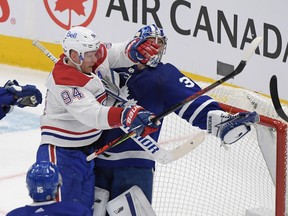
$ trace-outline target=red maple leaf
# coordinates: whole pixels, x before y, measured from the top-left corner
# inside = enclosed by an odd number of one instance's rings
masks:
[[[88,1],[86,0],[57,0],[56,2],[55,11],[59,11],[62,12],[67,9],[70,10],[74,10],[80,17],[80,15],[84,15],[85,17],[84,5],[83,7],[83,2]]]

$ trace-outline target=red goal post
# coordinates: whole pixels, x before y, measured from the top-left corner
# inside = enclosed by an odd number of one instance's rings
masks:
[[[267,127],[274,128],[276,131],[276,150],[277,148],[276,155],[276,183],[275,188],[276,186],[275,210],[275,214],[276,216],[285,215],[286,210],[285,205],[286,188],[287,174],[287,124],[275,119],[273,119],[263,115],[261,115],[259,124],[263,125]],[[222,108],[230,113],[244,112],[246,110],[239,109],[225,104],[221,104]]]
[[[247,90],[224,86],[218,86],[208,94],[221,103],[222,108],[229,113],[235,113],[245,111],[256,111],[261,115],[259,124],[252,128],[251,132],[234,144],[226,148],[221,146],[220,140],[210,135],[206,135],[205,141],[186,156],[170,164],[156,164],[154,181],[153,206],[157,215],[173,215],[186,216],[201,215],[210,216],[243,215],[247,216],[258,215],[271,215],[281,216],[287,214],[286,188],[287,180],[287,124],[279,119],[269,98]],[[170,146],[169,140],[179,140],[186,135],[196,134],[198,130],[174,114],[170,114],[164,121],[160,136],[159,143],[168,150],[177,146]]]

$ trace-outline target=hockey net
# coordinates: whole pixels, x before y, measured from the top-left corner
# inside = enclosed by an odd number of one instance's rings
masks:
[[[221,141],[211,135],[206,135],[205,141],[183,158],[168,164],[157,164],[154,179],[153,206],[158,216],[189,216],[197,216],[201,215],[210,216],[271,215],[287,215],[286,193],[287,141],[287,124],[279,118],[274,110],[271,99],[247,90],[225,86],[220,86],[209,92],[209,95],[221,103],[223,109],[230,113],[236,113],[242,111],[257,111],[261,116],[259,124],[252,128],[251,132],[235,143],[227,147],[221,146]],[[196,134],[198,130],[174,114],[170,114],[164,120],[159,143],[167,149],[173,149],[177,146],[169,144],[169,140],[176,140],[186,135]],[[203,88],[209,84],[199,83]]]

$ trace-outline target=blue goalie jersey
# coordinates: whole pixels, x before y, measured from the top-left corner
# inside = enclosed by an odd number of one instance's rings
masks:
[[[122,91],[127,94],[128,99],[136,101],[137,104],[158,115],[165,111],[199,91],[201,88],[193,81],[184,75],[174,66],[168,63],[167,64],[159,63],[157,67],[155,68],[148,67],[143,70],[138,70],[137,66],[126,68],[116,69],[116,70],[120,76],[120,86]],[[105,153],[96,157],[96,166],[105,167],[115,167],[128,166],[154,168],[156,164],[143,149],[131,139],[127,139],[126,141],[110,149]],[[206,129],[207,113],[212,110],[221,110],[219,103],[207,95],[204,95],[199,97],[195,100],[186,104],[174,113],[186,120],[192,125],[201,129]],[[125,133],[120,129],[113,129],[111,130],[104,131],[101,137],[96,143],[99,147],[112,141]],[[157,141],[161,129],[149,135]]]

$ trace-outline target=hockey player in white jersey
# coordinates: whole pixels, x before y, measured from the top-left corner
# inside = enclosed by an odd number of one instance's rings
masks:
[[[108,50],[100,41],[93,31],[83,27],[72,27],[66,34],[62,44],[64,52],[54,67],[47,80],[46,85],[47,89],[45,110],[41,118],[41,143],[37,153],[37,161],[47,160],[57,164],[63,179],[63,186],[60,191],[59,196],[59,200],[79,202],[91,209],[94,202],[94,161],[88,163],[86,160],[87,155],[92,153],[95,149],[92,143],[98,139],[104,129],[116,128],[122,126],[133,128],[137,128],[136,132],[138,135],[145,136],[157,130],[159,126],[149,120],[153,114],[139,106],[132,106],[124,108],[105,106],[107,94],[99,76],[104,77],[108,80],[110,79],[110,67],[130,66],[149,57],[150,53],[157,53],[157,45],[153,48],[154,44],[148,43],[144,41],[134,40],[128,43],[113,45]]]
[[[153,56],[148,62],[139,64],[128,68],[122,68],[116,69],[120,76],[120,86],[128,95],[128,99],[134,100],[140,105],[158,115],[192,95],[201,90],[199,86],[192,80],[181,73],[176,67],[169,63],[161,63],[162,55],[166,52],[167,38],[163,31],[155,25],[149,25],[140,29],[134,37],[149,40],[158,44],[160,48],[158,54]],[[112,203],[108,202],[109,212],[113,213],[111,205],[117,203],[114,208],[121,208],[118,206],[131,206],[132,201],[128,205],[119,203],[123,201],[122,196],[130,193],[129,189],[133,186],[137,186],[143,191],[150,203],[152,202],[153,174],[155,167],[155,161],[138,145],[131,139],[127,139],[126,141],[110,149],[104,154],[100,155],[95,159],[96,187],[107,190],[111,200],[113,199]],[[235,142],[247,133],[250,129],[250,125],[259,120],[258,113],[240,113],[234,116],[222,111],[218,103],[206,94],[193,101],[188,103],[180,109],[175,112],[178,115],[189,122],[193,126],[201,128],[218,137],[226,144],[230,144]],[[108,143],[124,133],[119,129],[112,129],[114,130],[105,131],[97,142],[99,145]],[[139,204],[130,209],[143,211],[142,215],[146,215],[142,209],[147,209],[147,205],[143,208]],[[157,141],[160,130],[150,135]],[[116,201],[119,196],[119,202]],[[148,215],[152,215],[151,211]]]
[[[87,216],[91,215],[90,209],[79,203],[71,202],[56,202],[57,193],[62,184],[62,179],[57,166],[49,161],[41,161],[33,164],[29,169],[26,175],[26,184],[29,194],[33,201],[33,203],[20,207],[9,212],[6,216],[21,216],[52,215],[81,216]]]

